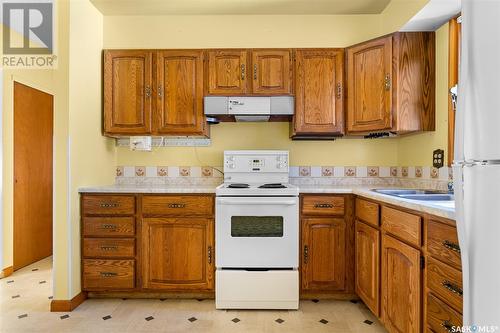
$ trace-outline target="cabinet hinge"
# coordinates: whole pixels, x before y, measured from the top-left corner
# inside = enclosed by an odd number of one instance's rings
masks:
[[[421,269],[424,269],[425,267],[425,258],[426,257],[422,256],[420,258],[420,265]]]

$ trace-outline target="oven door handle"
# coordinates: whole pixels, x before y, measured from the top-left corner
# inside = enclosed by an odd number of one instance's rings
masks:
[[[294,200],[271,201],[264,201],[240,200],[218,199],[216,204],[229,205],[284,205],[286,206],[295,205],[298,203]]]

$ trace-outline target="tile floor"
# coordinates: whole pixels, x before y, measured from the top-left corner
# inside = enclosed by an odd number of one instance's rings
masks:
[[[12,276],[0,280],[0,332],[91,332],[95,333],[108,332],[273,332],[346,332],[354,333],[371,332],[385,332],[384,328],[361,302],[337,301],[301,301],[299,311],[259,311],[255,310],[243,311],[233,310],[229,311],[215,310],[213,300],[174,300],[92,299],[86,301],[71,313],[50,313],[49,308],[52,290],[52,267],[51,257],[15,272]]]

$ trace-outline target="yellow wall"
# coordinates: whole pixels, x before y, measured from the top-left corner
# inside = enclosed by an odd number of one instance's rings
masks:
[[[75,296],[80,290],[80,217],[78,188],[84,186],[113,184],[115,172],[113,167],[116,163],[116,152],[114,140],[103,137],[101,133],[102,125],[101,121],[102,117],[101,98],[102,66],[103,16],[88,0],[72,0],[70,7],[70,37],[69,94],[69,122],[71,189],[71,209],[70,230],[71,238],[68,243],[71,247],[71,265],[69,269],[72,276],[70,280],[69,298]]]
[[[448,125],[448,42],[448,24],[445,24],[436,31],[436,131],[403,137],[399,139],[398,152],[398,157],[399,165],[404,166],[427,166],[432,165],[432,151],[439,148],[445,150],[445,156],[447,155]]]

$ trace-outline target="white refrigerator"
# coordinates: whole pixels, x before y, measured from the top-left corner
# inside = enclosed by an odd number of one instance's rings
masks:
[[[462,0],[462,29],[461,60],[459,72],[458,99],[456,117],[455,157],[453,167],[456,207],[456,216],[461,253],[463,273],[464,326],[487,326],[500,333],[500,0]]]

